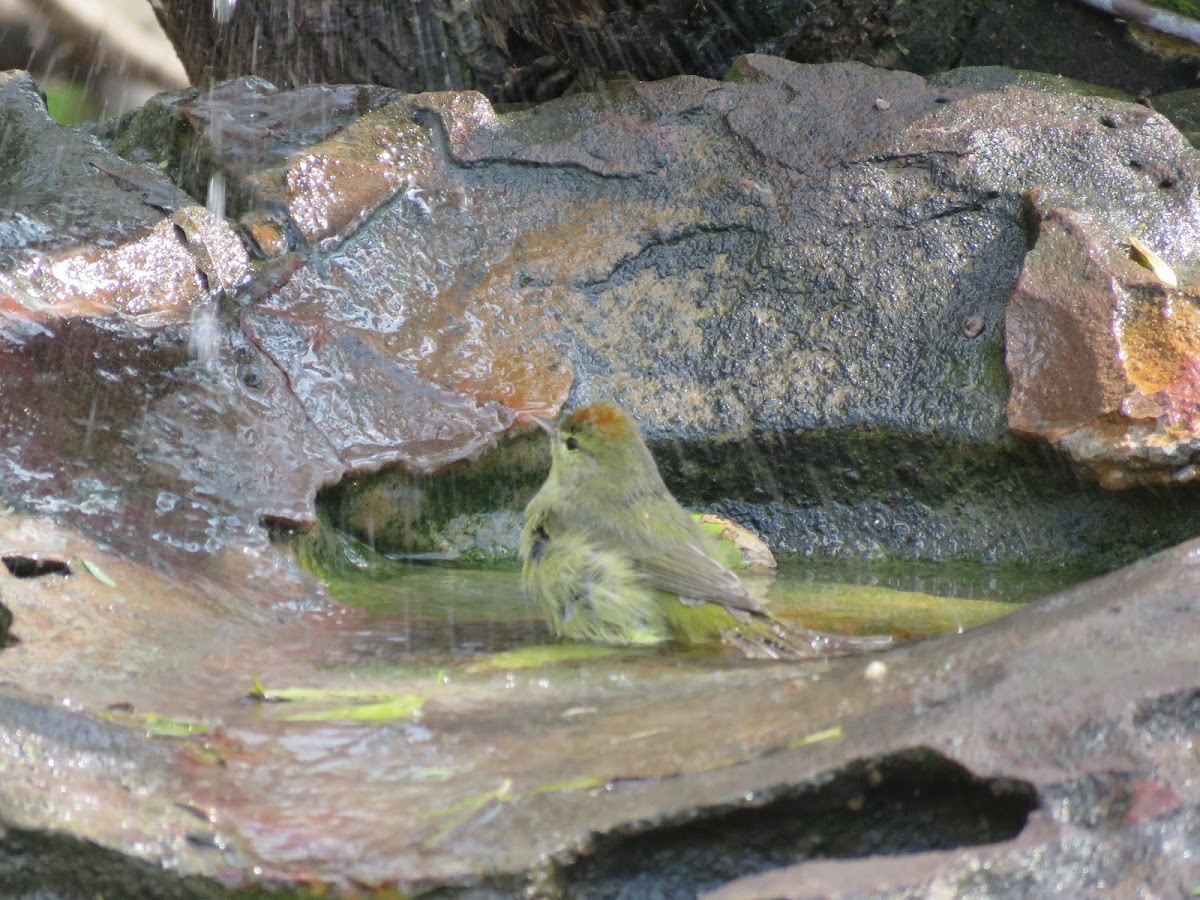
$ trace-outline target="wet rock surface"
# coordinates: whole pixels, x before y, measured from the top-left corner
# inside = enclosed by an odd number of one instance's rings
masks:
[[[274,584],[265,595],[316,601],[322,592],[270,547],[263,525],[306,528],[315,521],[314,495],[349,471],[369,471],[386,463],[406,462],[419,472],[468,455],[512,424],[515,413],[494,396],[471,396],[460,391],[462,376],[442,388],[366,327],[348,330],[333,318],[262,306],[250,310],[235,294],[251,277],[250,258],[230,226],[165,180],[157,167],[130,163],[110,153],[93,137],[52,124],[29,78],[10,74],[0,86],[6,111],[4,138],[15,150],[5,189],[5,269],[0,275],[0,495],[17,508],[49,514],[98,535],[131,558],[228,582],[240,591],[247,570]],[[211,557],[226,547],[244,551],[245,564],[223,573]],[[34,158],[34,149],[52,144],[60,149],[48,167]],[[229,100],[224,93],[193,111]]]
[[[1059,81],[992,70],[962,71],[933,80],[850,65],[801,68],[771,57],[746,57],[725,84],[687,77],[654,84],[612,85],[606,92],[497,117],[481,97],[424,94],[412,100],[412,115],[452,164],[425,148],[404,158],[416,189],[384,213],[418,255],[379,252],[384,233],[360,232],[333,255],[334,280],[311,267],[274,295],[271,304],[330,304],[330,286],[357,299],[439,277],[423,260],[440,259],[472,273],[450,283],[486,286],[488,300],[522,335],[517,356],[539,348],[526,378],[553,371],[543,348],[559,348],[575,376],[572,403],[615,396],[644,424],[671,487],[687,502],[715,508],[754,527],[780,549],[819,554],[1087,562],[1110,566],[1194,533],[1186,503],[1136,491],[1117,498],[1075,481],[1064,463],[1011,435],[1004,411],[1009,385],[1003,362],[1006,306],[1033,238],[1023,204],[1032,190],[1103,221],[1112,235],[1147,228],[1186,258],[1197,205],[1190,149],[1164,118],[1134,104],[1073,94]],[[513,547],[519,502],[508,512],[508,538],[492,539],[500,522],[451,524],[461,510],[438,508],[438,496],[455,491],[400,477],[347,482],[332,503],[343,526],[387,549],[404,552],[474,552],[483,544]],[[423,536],[380,511],[398,494],[429,524]],[[361,259],[361,246],[387,265],[339,272],[342,259]],[[468,231],[459,217],[467,206],[494,227]],[[522,458],[515,456],[511,471],[533,483]],[[302,192],[275,201],[294,208]],[[1114,541],[1113,520],[1129,524]],[[459,343],[452,327],[440,343]]]
[[[1111,230],[1091,217],[1065,209],[1043,209],[1038,239],[1027,260],[1007,315],[1007,361],[1013,384],[1008,413],[1014,430],[1058,444],[1086,472],[1108,488],[1191,482],[1200,474],[1194,462],[1200,455],[1197,414],[1200,407],[1200,292],[1195,288],[1173,286],[1127,257]],[[1188,232],[1170,237],[1190,243]]]
[[[316,599],[321,591],[272,550],[259,522],[311,523],[313,495],[344,471],[320,441],[304,434],[304,413],[282,389],[282,378],[243,337],[216,324],[221,298],[247,281],[250,260],[228,225],[162,179],[161,174],[111,155],[92,138],[52,124],[29,78],[9,73],[0,86],[6,112],[4,140],[26,148],[57,147],[47,162],[18,156],[5,184],[6,268],[0,277],[0,496],[13,506],[53,516],[99,536],[122,554],[178,572],[188,571],[222,597],[222,585],[239,593],[248,572],[274,584],[263,597]],[[236,553],[217,564],[216,555],[232,547]]]
[[[0,431],[5,469],[3,492],[11,503],[63,519],[100,536],[136,559],[208,566],[207,556],[224,547],[256,547],[265,554],[273,554],[258,527],[260,520],[297,524],[313,521],[312,500],[318,487],[340,474],[341,467],[321,443],[305,439],[303,415],[283,392],[282,377],[266,366],[254,390],[227,371],[208,372],[190,356],[186,331],[178,327],[117,326],[98,319],[78,317],[58,320],[20,342],[0,347],[0,372],[7,386],[0,404]],[[221,349],[235,359],[235,347]]]
[[[0,768],[5,775],[0,807],[8,847],[27,846],[41,830],[64,831],[104,849],[86,864],[107,885],[167,884],[164,869],[149,883],[147,865],[166,864],[177,896],[208,896],[222,883],[449,890],[450,895],[510,896],[530,888],[549,896],[689,895],[718,888],[722,897],[809,896],[822,885],[859,896],[935,887],[992,894],[1056,885],[1081,894],[1114,883],[1185,894],[1198,878],[1194,755],[1197,721],[1196,640],[1200,618],[1200,546],[1191,543],[968,632],[895,649],[877,657],[788,665],[720,664],[704,654],[638,652],[523,670],[473,654],[436,652],[416,638],[431,610],[402,621],[352,612],[271,625],[197,603],[194,585],[157,574],[44,521],[0,519],[3,554],[69,560],[72,572],[22,578],[0,571],[17,642],[0,652]],[[251,702],[245,698],[256,677],[271,683],[420,696],[419,713],[387,721],[303,720],[312,704]],[[78,845],[57,838],[36,842],[37,854],[8,856],[9,884],[67,891],[77,882]],[[84,802],[46,803],[45,784],[63,782]],[[515,622],[507,642],[537,640],[537,633]],[[166,732],[162,724],[191,723],[193,730]]]
[[[1190,543],[974,632],[895,649],[879,659],[755,666],[666,650],[522,671],[477,656],[541,639],[537,621],[372,615],[338,606],[267,537],[267,527],[308,527],[319,488],[393,464],[406,469],[383,496],[346,486],[346,522],[379,534],[390,506],[416,523],[428,496],[454,487],[414,476],[464,462],[524,416],[607,395],[623,400],[645,422],[671,480],[685,498],[733,511],[784,550],[1117,561],[1193,532],[1191,510],[1143,490],[1115,495],[1075,483],[1066,462],[1008,433],[1001,322],[1028,249],[1029,191],[1117,235],[1143,228],[1182,249],[1197,214],[1187,146],[1161,116],[1002,71],[963,72],[930,81],[851,65],[809,68],[748,56],[727,83],[694,78],[631,85],[503,116],[472,93],[424,95],[338,113],[349,124],[299,153],[266,153],[229,172],[243,223],[270,261],[251,263],[227,225],[143,166],[128,167],[103,141],[52,127],[25,80],[5,79],[5,140],[24,147],[65,144],[52,166],[9,174],[0,316],[0,497],[0,593],[13,622],[0,658],[0,803],[7,884],[70,893],[82,864],[106,890],[202,896],[246,885],[602,895],[642,889],[761,891],[739,878],[810,859],[911,851],[911,868],[848,861],[866,891],[960,883],[995,892],[1052,881],[1082,892],[1127,877],[1170,893],[1196,884],[1195,706],[1200,547]],[[304,701],[274,704],[258,683],[380,693],[394,713],[384,721],[310,716]],[[536,444],[518,435],[477,466],[539,473]],[[487,512],[513,515],[521,491],[491,483]],[[53,195],[64,231],[34,214]],[[224,130],[195,113],[199,144]],[[371,499],[375,512],[355,522],[354,497]]]

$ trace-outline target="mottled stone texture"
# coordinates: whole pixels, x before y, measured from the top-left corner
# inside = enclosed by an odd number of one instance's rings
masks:
[[[70,562],[70,572],[17,579],[0,566],[0,582],[17,642],[0,651],[0,873],[8,890],[70,893],[81,880],[120,895],[210,897],[250,885],[414,892],[436,888],[493,896],[656,896],[724,888],[723,898],[802,896],[814,884],[851,893],[931,892],[1089,895],[1107,884],[1124,897],[1140,885],[1163,896],[1186,896],[1200,876],[1200,798],[1194,749],[1200,715],[1195,663],[1200,632],[1200,545],[1188,544],[968,632],[895,648],[878,657],[750,667],[695,652],[632,652],[527,668],[445,641],[471,622],[432,612],[436,596],[404,616],[253,614],[246,601],[219,607],[208,583],[167,577],[45,520],[1,516],[1,555]],[[415,698],[421,711],[372,720],[302,718],[316,710],[390,699]],[[271,691],[294,686],[338,691],[324,702],[254,703],[245,697],[258,679]],[[443,641],[441,650],[405,648],[419,632]],[[504,627],[494,614],[472,633],[482,638]]]
[[[1129,258],[1127,245],[1088,215],[1061,208],[1044,210],[1035,246],[1029,254],[1007,315],[1007,364],[1013,381],[1008,413],[1014,431],[1050,441],[1066,451],[1082,470],[1109,488],[1191,482],[1200,474],[1194,462],[1200,455],[1200,288],[1174,288]]]
[[[252,176],[258,198],[311,238],[336,243],[328,268],[306,267],[267,299],[266,304],[383,328],[405,357],[434,366],[480,397],[476,372],[498,373],[494,360],[514,361],[508,406],[533,409],[527,384],[556,385],[573,370],[573,403],[616,397],[643,423],[671,485],[689,503],[717,508],[761,532],[778,549],[817,554],[1120,562],[1195,532],[1185,509],[1136,490],[1117,499],[1074,479],[1067,465],[1009,432],[1003,322],[1030,242],[1030,192],[1079,210],[1115,236],[1135,230],[1186,255],[1198,213],[1191,150],[1165,119],[1138,105],[1073,93],[1060,81],[993,70],[962,71],[933,80],[850,65],[802,67],[758,55],[740,60],[725,83],[686,76],[654,84],[615,83],[602,92],[498,116],[478,94],[422,94],[367,116],[338,139]],[[346,482],[333,507],[343,526],[393,550],[455,552],[477,550],[475,535],[506,530],[513,547],[514,501],[505,524],[481,529],[436,499],[454,492],[400,474]],[[404,195],[346,241],[339,230],[351,213],[313,217],[306,172],[378,165],[384,155],[404,178]],[[510,458],[517,499],[544,470],[517,453]],[[501,332],[449,310],[481,304],[511,325]],[[408,497],[399,516],[388,516],[388,497]],[[454,365],[480,347],[482,367]],[[250,206],[245,221],[260,227],[263,214]],[[344,147],[356,133],[370,153]],[[486,501],[467,496],[472,514]],[[426,527],[410,528],[414,508]]]
[[[175,572],[199,570],[240,590],[241,569],[214,574],[211,555],[232,547],[261,559],[264,578],[284,564],[270,547],[262,524],[307,528],[315,521],[314,495],[344,475],[398,463],[421,473],[469,455],[513,424],[523,392],[533,410],[553,412],[565,394],[571,371],[533,383],[519,377],[538,360],[496,339],[492,348],[479,335],[504,333],[478,295],[444,313],[415,316],[404,341],[384,334],[383,312],[366,310],[367,322],[344,322],[332,308],[251,304],[244,293],[253,272],[247,249],[224,218],[209,211],[164,178],[158,160],[177,172],[213,154],[173,157],[172,126],[147,129],[167,143],[152,155],[127,132],[130,161],[115,155],[93,137],[52,123],[30,78],[15,72],[0,81],[4,144],[10,166],[0,183],[0,494],[17,508],[56,515],[106,539],[123,552]],[[352,132],[330,144],[351,148],[343,158],[329,151],[327,166],[296,163],[297,220],[307,208],[327,229],[347,231],[408,184],[406,172]],[[241,131],[254,121],[260,135],[296,109],[290,97],[259,118],[263,86],[254,81],[197,99],[194,92],[167,99],[146,114],[156,122],[199,123],[215,146],[246,154],[250,162],[226,173],[236,200],[241,177],[292,156],[288,146],[255,144]],[[360,119],[377,95],[356,90],[299,92],[343,124]],[[474,326],[434,360],[419,352],[421,336],[448,329],[455,314]],[[287,141],[329,136],[304,115],[295,114]],[[254,285],[286,281],[298,264],[292,255],[282,276],[263,264],[253,271]],[[294,573],[280,584],[281,592],[317,597],[317,587]],[[317,242],[329,236],[315,225],[299,237]],[[416,125],[394,131],[375,127],[402,142]],[[398,286],[392,284],[378,302],[396,303]],[[366,155],[375,166],[353,168]]]
[[[1001,323],[1041,217],[1023,285],[1037,286],[1041,255],[1057,257],[1088,290],[1023,294],[1019,303],[1103,304],[1088,345],[1129,358],[1062,403],[1053,390],[1033,394],[1052,423],[1080,408],[1168,422],[1188,406],[1188,291],[1166,292],[1145,273],[1099,254],[1136,230],[1187,277],[1197,243],[1197,183],[1183,139],[1152,111],[1003,71],[968,71],[930,81],[855,65],[808,67],[748,56],[725,83],[690,77],[605,91],[501,116],[478,94],[311,94],[343,128],[301,117],[301,139],[227,141],[210,97],[172,97],[100,140],[51,126],[29,81],[10,76],[0,86],[4,128],[0,358],[0,491],[15,511],[0,515],[0,580],[12,639],[0,655],[0,885],[23,893],[76,891],[81,873],[106,894],[213,896],[230,887],[566,894],[696,892],[815,856],[913,852],[904,866],[860,862],[844,882],[878,890],[1092,893],[1102,885],[1182,895],[1198,882],[1195,771],[1198,548],[1190,543],[979,629],[861,659],[749,668],[686,654],[641,654],[524,671],[465,657],[456,636],[442,656],[409,652],[409,635],[503,630],[494,612],[474,625],[426,610],[386,618],[337,607],[268,540],[263,524],[307,527],[320,486],[391,464],[407,473],[375,476],[392,494],[361,492],[381,517],[419,516],[430,494],[457,510],[520,506],[491,479],[477,494],[458,488],[483,472],[542,473],[526,439],[469,462],[521,416],[611,394],[635,410],[684,498],[733,511],[780,547],[824,553],[1118,561],[1192,530],[1194,511],[1142,489],[1115,495],[1077,482],[1064,462],[1010,435]],[[256,683],[378,692],[405,710],[384,721],[294,719],[288,705],[247,702]],[[198,186],[218,167],[263,259],[251,264],[221,216],[205,213],[143,160]],[[224,96],[232,112],[243,97],[276,132],[293,100],[257,84]],[[1078,363],[1068,344],[1041,384]]]

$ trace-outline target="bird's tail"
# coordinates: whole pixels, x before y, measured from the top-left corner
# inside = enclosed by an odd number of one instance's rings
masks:
[[[754,618],[727,630],[722,635],[725,642],[738,648],[749,658],[780,659],[826,658],[878,651],[889,647],[892,643],[891,635],[852,635],[818,631],[795,624],[782,622],[770,616]]]

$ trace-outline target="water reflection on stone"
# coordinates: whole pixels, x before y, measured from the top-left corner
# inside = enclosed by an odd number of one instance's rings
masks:
[[[1069,569],[1002,568],[947,564],[925,567],[910,564],[873,567],[862,563],[811,562],[785,558],[779,576],[744,576],[749,591],[764,598],[775,614],[813,627],[847,629],[858,634],[890,630],[903,640],[961,631],[1005,614],[1024,601],[1080,580],[1082,573]],[[555,642],[536,607],[522,592],[519,570],[512,566],[473,570],[438,564],[399,567],[383,578],[333,579],[329,590],[339,600],[369,613],[346,634],[350,656],[381,662],[453,660],[463,655],[484,655]],[[718,653],[708,657],[710,664],[731,662]]]

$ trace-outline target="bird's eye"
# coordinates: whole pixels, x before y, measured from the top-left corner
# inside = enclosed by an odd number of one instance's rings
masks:
[[[581,445],[575,437],[568,437],[564,443],[567,449],[573,451],[579,449]]]

